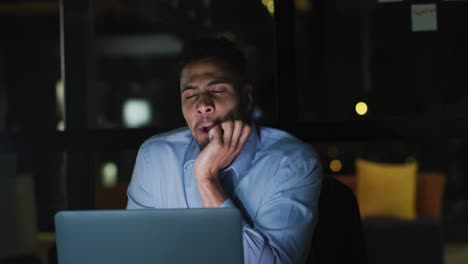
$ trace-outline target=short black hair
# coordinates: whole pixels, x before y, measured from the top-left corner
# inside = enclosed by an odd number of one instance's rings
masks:
[[[220,62],[230,71],[236,75],[243,81],[245,81],[246,69],[246,59],[243,53],[237,45],[232,41],[224,37],[206,37],[186,45],[180,58],[178,66],[179,77],[184,67],[192,63],[205,59],[211,59],[215,61]]]

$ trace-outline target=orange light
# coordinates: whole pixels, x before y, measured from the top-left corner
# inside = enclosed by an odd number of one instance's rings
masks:
[[[331,171],[335,172],[335,173],[339,172],[342,168],[342,164],[340,160],[335,160],[337,159],[333,160],[332,160],[329,165]]]

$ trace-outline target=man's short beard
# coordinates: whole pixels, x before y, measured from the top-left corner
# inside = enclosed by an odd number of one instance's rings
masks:
[[[201,143],[197,142],[197,143],[199,146],[200,150],[202,150],[207,146],[209,142],[209,138],[207,138],[202,142]]]

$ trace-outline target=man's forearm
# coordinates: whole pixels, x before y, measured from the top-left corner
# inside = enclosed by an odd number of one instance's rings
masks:
[[[210,179],[205,179],[197,181],[198,188],[200,195],[203,207],[208,208],[216,208],[220,206],[225,200],[226,202],[227,197],[222,187],[217,178]]]

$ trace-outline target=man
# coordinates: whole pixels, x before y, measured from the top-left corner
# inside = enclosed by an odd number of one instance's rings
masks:
[[[208,207],[239,207],[244,219],[243,236],[245,263],[300,263],[306,260],[314,226],[317,220],[317,207],[321,182],[321,169],[319,159],[309,147],[285,132],[271,128],[257,127],[249,121],[248,116],[252,107],[251,87],[245,78],[245,60],[242,54],[232,42],[221,38],[211,38],[200,41],[186,50],[181,63],[180,86],[182,111],[188,127],[157,135],[144,142],[139,151],[128,191],[128,208],[185,208]]]

